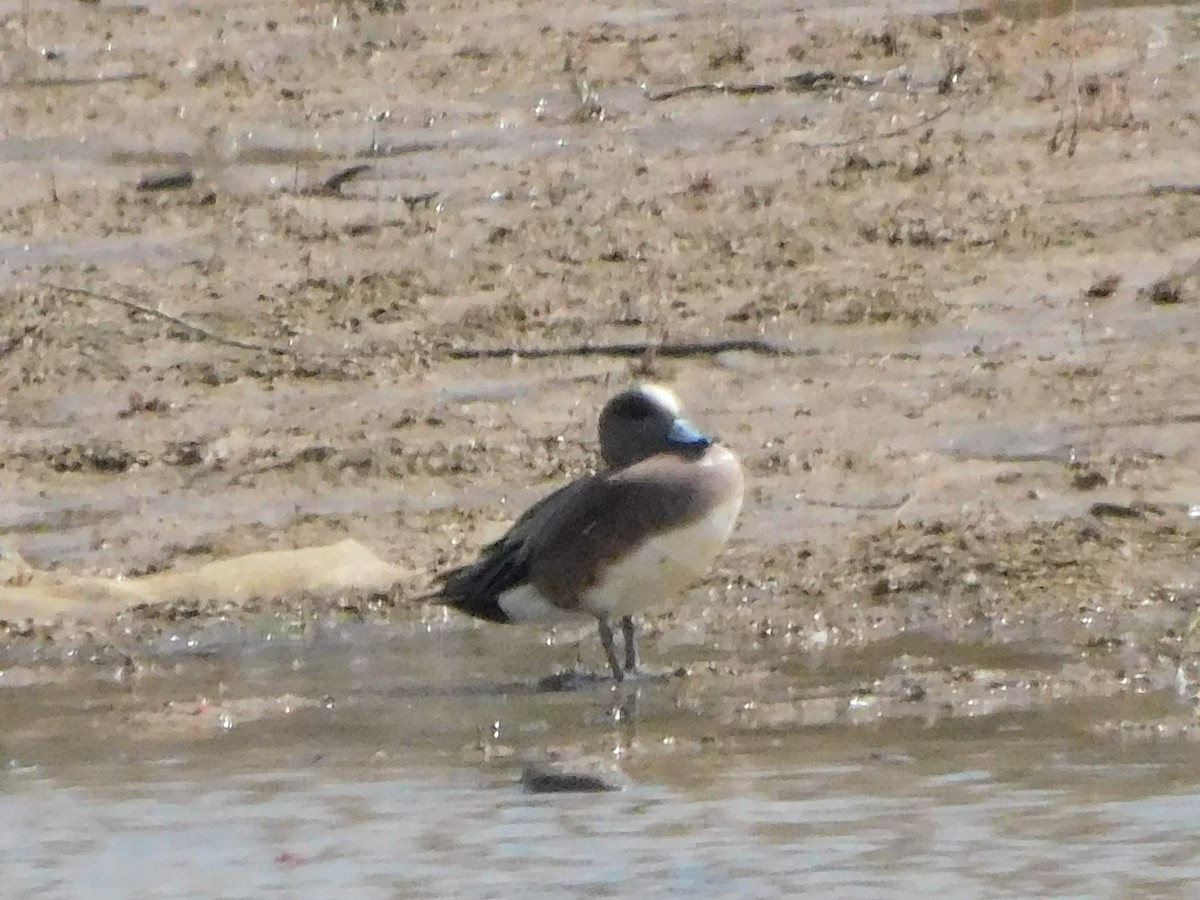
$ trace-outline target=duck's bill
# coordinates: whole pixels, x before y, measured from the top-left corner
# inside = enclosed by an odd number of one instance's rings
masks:
[[[674,421],[667,434],[667,441],[671,446],[681,448],[702,448],[712,445],[712,439],[699,431],[696,427],[686,420],[681,418]]]

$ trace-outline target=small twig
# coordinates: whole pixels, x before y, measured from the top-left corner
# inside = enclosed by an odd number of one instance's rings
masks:
[[[36,326],[28,325],[19,333],[0,341],[0,359],[12,352],[23,343],[25,338],[36,333]]]
[[[149,78],[149,73],[136,72],[114,75],[103,75],[90,78],[78,77],[54,77],[22,79],[0,83],[0,89],[9,89],[55,87],[76,87],[143,80]]]
[[[1191,424],[1200,424],[1200,412],[1179,413],[1181,414],[1130,418],[1104,422],[1082,424],[1078,423],[1065,425],[1063,430],[1069,432],[1087,432],[1096,427],[1107,429],[1161,427],[1168,425]]]
[[[440,195],[440,191],[431,191],[412,195],[402,195],[400,199],[406,205],[411,213],[419,206],[427,206]]]
[[[336,199],[361,200],[361,196],[342,194],[341,187],[374,167],[366,164],[358,164],[338,171],[328,178],[320,186],[299,190],[300,195],[326,197]],[[441,195],[439,191],[429,191],[416,194],[402,194],[398,196],[378,197],[380,201],[387,200],[391,201],[398,200],[404,204],[411,213],[419,207],[426,206]],[[399,221],[390,221],[379,224],[389,225],[405,224]]]
[[[163,320],[194,334],[201,338],[235,348],[284,356],[293,354],[292,349],[249,342],[221,335],[199,325],[167,312],[130,300],[82,288],[72,287],[43,281],[44,287],[68,294],[117,305],[133,311]]]
[[[1077,50],[1077,1],[1072,0],[1070,12],[1069,54],[1068,59],[1067,92],[1073,106],[1073,115],[1069,128],[1061,109],[1059,113],[1059,119],[1054,132],[1048,144],[1048,149],[1051,155],[1055,154],[1062,145],[1064,136],[1067,142],[1066,151],[1068,158],[1073,158],[1077,149],[1082,106],[1076,70]]]
[[[365,151],[355,154],[355,158],[376,159],[382,159],[427,152],[433,152],[444,149],[449,145],[444,141],[413,141],[394,145],[381,145],[373,144]]]
[[[645,95],[647,100],[651,102],[660,102],[696,93],[704,93],[725,94],[737,96],[755,95],[774,92],[780,88],[780,84],[761,83],[738,85],[721,82],[711,82],[685,85],[678,88],[655,92],[649,92]]]
[[[407,219],[390,218],[377,221],[354,222],[344,226],[343,233],[350,237],[358,237],[375,234],[389,228],[411,226],[411,220]]]
[[[368,164],[356,164],[340,170],[327,178],[317,193],[338,194],[344,184],[371,170],[372,166]]]
[[[195,184],[196,178],[195,173],[189,170],[183,170],[142,176],[135,189],[144,192],[167,190],[182,190],[190,188]]]
[[[851,138],[820,142],[802,142],[796,145],[791,145],[809,149],[828,149],[852,146],[873,141],[880,141],[902,136],[932,123],[947,114],[951,110],[951,105],[946,105],[928,117],[903,127],[885,133],[863,135]]]
[[[1156,197],[1174,195],[1181,195],[1200,196],[1200,184],[1166,184],[1152,186],[1147,193],[1152,197]]]
[[[1125,200],[1143,198],[1148,196],[1154,198],[1179,195],[1188,196],[1200,196],[1200,184],[1164,184],[1150,186],[1149,188],[1124,191],[1061,197],[1050,197],[1046,199],[1045,203],[1059,205],[1081,203]]]
[[[1070,57],[1069,70],[1070,86],[1073,99],[1074,113],[1067,150],[1068,158],[1073,157],[1077,148],[1079,126],[1082,113],[1082,103],[1077,79],[1076,64],[1078,53],[1078,8],[1077,0],[1071,0],[1071,10]]]
[[[809,71],[786,76],[778,82],[766,82],[739,84],[724,82],[715,82],[692,84],[656,92],[646,91],[646,99],[651,102],[660,102],[695,93],[711,93],[741,96],[764,94],[779,91],[805,92],[831,89],[840,86],[866,87],[881,84],[883,79],[868,76],[846,75],[830,71]]]
[[[463,360],[505,358],[514,356],[530,359],[597,356],[638,357],[651,353],[663,358],[680,358],[715,355],[728,352],[747,352],[773,356],[813,356],[817,351],[806,348],[795,348],[763,339],[749,339],[721,339],[660,344],[649,342],[568,345],[559,347],[514,347],[454,348],[449,351],[450,358]]]
[[[1093,516],[1099,518],[1144,519],[1148,511],[1162,514],[1162,508],[1148,508],[1141,503],[1131,504],[1121,504],[1105,501],[1099,501],[1091,505],[1088,509],[1088,513]]]
[[[903,506],[912,498],[913,494],[905,494],[897,500],[891,501],[867,502],[858,503],[816,499],[805,497],[799,498],[801,503],[811,506],[856,511],[875,511],[899,509]]]

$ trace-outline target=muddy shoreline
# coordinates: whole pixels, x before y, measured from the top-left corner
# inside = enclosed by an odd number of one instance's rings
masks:
[[[1200,48],[1195,6],[1172,5],[1039,16],[776,9],[643,11],[517,3],[455,10],[204,5],[183,21],[171,7],[50,6],[6,31],[1,116],[20,127],[0,140],[6,195],[0,206],[0,665],[5,686],[165,678],[180,639],[218,657],[270,639],[305,648],[314,628],[388,648],[445,634],[470,646],[458,678],[489,677],[480,654],[524,653],[519,683],[535,686],[557,667],[596,668],[599,650],[573,635],[494,635],[417,601],[433,574],[498,535],[524,505],[593,463],[595,411],[611,392],[639,377],[668,383],[745,461],[751,492],[730,550],[705,584],[648,616],[647,654],[686,673],[677,689],[716,723],[755,729],[1021,713],[1067,702],[1131,698],[1093,728],[1132,734],[1152,720],[1189,732],[1200,537],[1200,393],[1194,377],[1200,320],[1197,84]],[[258,586],[228,590],[193,573],[249,554],[316,551],[351,540],[367,555],[363,577],[316,589],[295,556],[253,557]],[[688,353],[596,353],[600,345],[689,346]],[[822,661],[859,653],[853,680],[837,662],[821,685]],[[234,696],[243,720],[275,707]],[[851,80],[794,80],[803,72],[847,74]],[[156,584],[138,599],[108,588]],[[199,719],[220,731],[221,704]]]

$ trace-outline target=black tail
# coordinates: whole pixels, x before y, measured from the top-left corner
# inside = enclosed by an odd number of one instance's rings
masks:
[[[443,586],[432,598],[475,618],[496,623],[509,623],[511,620],[500,605],[499,598],[505,592],[526,583],[529,566],[500,545],[473,563],[452,570],[438,577]]]

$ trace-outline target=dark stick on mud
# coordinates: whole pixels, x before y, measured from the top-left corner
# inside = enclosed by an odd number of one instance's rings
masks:
[[[1149,195],[1153,197],[1177,195],[1194,196],[1200,196],[1200,184],[1166,184],[1153,186],[1148,190]]]
[[[780,90],[797,91],[813,91],[840,86],[877,86],[883,80],[866,76],[849,76],[831,72],[808,72],[790,76],[778,83],[758,83],[737,85],[720,82],[688,85],[660,92],[646,92],[646,98],[652,102],[662,101],[693,93],[715,93],[739,95],[751,95],[769,93]],[[947,104],[934,113],[909,125],[886,132],[875,134],[866,134],[851,138],[820,142],[802,142],[798,146],[810,149],[833,149],[899,137],[919,129],[939,119],[951,110]]]
[[[181,190],[190,188],[195,184],[196,178],[195,173],[189,170],[160,173],[144,176],[139,180],[136,189],[142,192],[169,190]]]
[[[1133,190],[1060,197],[1047,197],[1045,203],[1060,205],[1082,203],[1116,201],[1142,198],[1146,196],[1155,198],[1173,196],[1200,196],[1200,184],[1162,184]]]
[[[877,134],[867,134],[851,138],[820,142],[802,142],[796,145],[791,145],[810,149],[830,149],[854,146],[899,137],[920,129],[939,119],[949,112],[951,108],[948,104],[927,117],[903,127]]]
[[[680,358],[710,356],[728,352],[745,352],[773,356],[803,356],[814,355],[816,351],[805,348],[796,348],[762,339],[719,339],[715,340],[669,343],[640,342],[569,345],[558,347],[519,347],[511,346],[478,348],[474,347],[454,348],[449,351],[450,358],[463,360],[520,357],[528,359],[541,359],[567,357],[607,356],[638,358],[650,354],[662,358]]]
[[[72,295],[121,306],[132,311],[144,314],[163,320],[192,333],[203,339],[235,348],[284,356],[293,355],[292,349],[254,343],[224,336],[173,314],[130,300],[82,288],[72,287],[43,281],[43,287]]]
[[[145,80],[149,77],[149,73],[135,72],[122,74],[91,77],[67,77],[37,78],[17,80],[0,83],[0,89],[41,88],[70,87],[78,87]]]
[[[646,93],[646,99],[652,102],[660,102],[695,93],[711,93],[747,96],[783,91],[800,92],[812,92],[845,86],[856,87],[870,87],[882,83],[882,79],[869,76],[846,75],[830,71],[808,71],[787,76],[777,82],[764,82],[741,84],[718,82],[691,84],[672,89]]]
[[[800,498],[800,502],[806,505],[826,508],[839,509],[851,511],[882,511],[900,509],[912,498],[912,494],[906,494],[894,501],[866,502],[858,503],[816,499],[805,497]]]
[[[442,141],[437,142],[429,141],[412,141],[394,145],[384,145],[374,144],[367,150],[357,154],[358,158],[377,159],[382,159],[428,152],[437,152],[448,148],[448,142]]]
[[[348,182],[367,172],[374,168],[368,164],[356,164],[340,170],[327,178],[318,193],[335,194],[339,193],[342,186]]]
[[[406,205],[410,212],[415,210],[418,206],[426,207],[438,197],[440,192],[436,191],[431,191],[419,194],[411,195],[402,195],[401,200]]]

